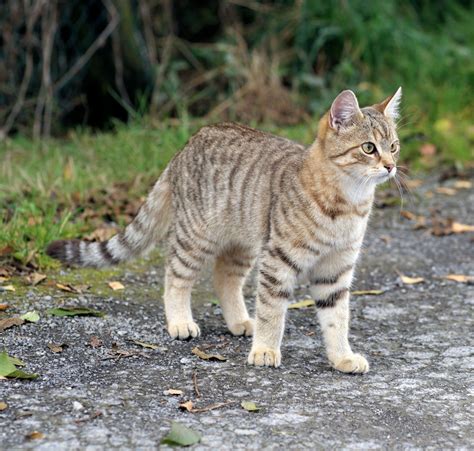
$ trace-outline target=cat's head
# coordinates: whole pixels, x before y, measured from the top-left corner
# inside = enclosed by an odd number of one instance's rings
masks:
[[[395,176],[397,169],[396,165],[399,157],[400,145],[396,130],[396,121],[399,115],[399,106],[403,90],[399,87],[396,92],[382,102],[365,108],[360,108],[355,94],[351,90],[346,90],[340,93],[333,102],[330,110],[323,119],[324,123],[323,130],[324,150],[327,156],[336,167],[350,177],[375,184],[381,183]]]

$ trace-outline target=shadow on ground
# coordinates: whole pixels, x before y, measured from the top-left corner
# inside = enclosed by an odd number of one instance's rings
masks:
[[[382,295],[352,297],[352,341],[354,349],[369,356],[372,372],[363,376],[348,376],[332,371],[325,359],[313,308],[290,311],[283,347],[283,366],[278,369],[261,369],[244,365],[250,344],[248,339],[231,337],[226,331],[219,307],[214,302],[207,275],[197,289],[195,313],[204,335],[190,342],[171,341],[165,333],[161,296],[163,280],[159,262],[146,267],[141,263],[106,274],[85,295],[68,294],[43,286],[13,293],[0,293],[0,300],[13,306],[8,314],[36,309],[43,316],[38,323],[12,328],[0,335],[1,346],[27,363],[26,370],[41,374],[37,381],[0,380],[0,397],[9,407],[0,413],[0,449],[54,450],[125,448],[156,449],[174,419],[202,433],[202,441],[195,449],[318,448],[372,449],[389,448],[470,448],[473,442],[472,423],[474,344],[472,339],[474,286],[443,280],[444,274],[472,274],[473,246],[472,233],[437,237],[424,230],[414,230],[397,207],[376,210],[372,219],[354,290],[383,289]],[[460,189],[453,197],[436,193],[428,197],[435,187],[429,181],[419,188],[409,209],[421,215],[433,206],[460,222],[471,223],[474,216],[474,192]],[[49,307],[63,303],[97,308],[107,313],[105,317],[52,318],[44,313]],[[194,346],[226,356],[226,362],[205,362],[190,352]],[[229,402],[224,407],[199,413],[182,412],[178,405],[191,399],[198,408]],[[64,271],[51,277],[59,281],[86,282],[81,271]],[[426,278],[424,284],[402,285],[397,272]],[[107,278],[118,278],[125,286],[124,292],[112,292],[105,284]],[[262,409],[256,413],[246,412],[239,403],[252,400]],[[62,353],[52,353],[47,344],[67,344]],[[129,340],[158,344],[158,349],[141,348]],[[28,440],[26,436],[34,430],[45,435],[41,440]],[[184,391],[181,396],[164,395],[164,391],[171,388]],[[92,336],[102,341],[101,346],[91,347]],[[201,397],[197,396],[193,375]],[[305,297],[303,288],[297,298]]]

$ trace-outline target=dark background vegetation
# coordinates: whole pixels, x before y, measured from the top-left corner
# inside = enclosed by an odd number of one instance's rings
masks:
[[[1,8],[0,122],[4,134],[33,132],[37,137],[64,133],[68,128],[77,126],[110,127],[114,118],[124,121],[150,114],[156,118],[189,116],[294,125],[323,112],[337,92],[348,87],[356,91],[362,104],[377,101],[402,85],[405,92],[405,121],[414,126],[415,135],[431,133],[444,144],[443,134],[452,129],[456,145],[449,147],[457,159],[464,160],[474,133],[471,127],[465,137],[456,136],[473,115],[474,59],[474,2],[467,0],[378,0],[374,1],[354,0],[315,1],[189,0],[6,0]]]
[[[174,153],[182,147],[190,135],[204,123],[234,119],[309,144],[315,137],[318,119],[339,91],[349,88],[355,91],[362,105],[380,101],[402,86],[404,94],[399,132],[402,142],[401,172],[416,169],[439,171],[440,166],[450,166],[454,174],[472,167],[474,136],[474,1],[464,0],[306,0],[290,1],[220,0],[5,0],[0,3],[0,209],[0,255],[29,265],[50,263],[43,253],[47,242],[60,237],[85,237],[97,228],[122,226],[131,219],[147,190]]]

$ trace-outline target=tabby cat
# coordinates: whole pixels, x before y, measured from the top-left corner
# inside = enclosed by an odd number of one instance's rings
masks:
[[[201,270],[210,259],[214,260],[214,284],[228,328],[233,335],[253,335],[253,343],[248,359],[248,364],[279,367],[281,360],[280,348],[288,303],[297,282],[303,278],[310,281],[310,294],[315,299],[329,362],[335,369],[350,373],[366,373],[369,368],[368,360],[352,351],[348,339],[349,315],[349,290],[372,206],[375,186],[395,176],[399,149],[395,122],[401,97],[401,87],[395,94],[379,104],[360,109],[355,94],[348,90],[341,92],[321,120],[316,141],[308,148],[289,140],[233,123],[224,123],[201,128],[170,163],[157,182],[132,223],[122,232],[105,242],[95,243],[76,240],[60,240],[50,244],[47,254],[69,264],[100,267],[119,263],[144,253],[167,234],[169,253],[166,266],[164,301],[168,331],[171,337],[182,339],[199,336],[200,330],[193,318],[191,308],[191,290]],[[255,321],[249,317],[242,293],[245,278],[258,261],[258,280]]]

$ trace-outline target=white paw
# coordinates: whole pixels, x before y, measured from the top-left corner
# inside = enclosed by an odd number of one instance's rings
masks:
[[[369,364],[365,357],[359,354],[349,354],[331,362],[333,367],[337,370],[346,373],[367,373],[369,370]]]
[[[195,322],[191,321],[192,322],[178,323],[169,323],[167,329],[170,336],[174,339],[178,339],[182,340],[186,339],[190,337],[194,338],[200,336],[200,328]]]
[[[249,319],[243,322],[234,324],[228,326],[229,331],[234,335],[236,336],[240,336],[244,335],[248,337],[248,336],[252,336],[254,331],[254,319]]]
[[[281,354],[279,350],[265,347],[256,347],[252,349],[248,357],[248,364],[258,366],[271,366],[276,367],[280,366],[281,362]]]

